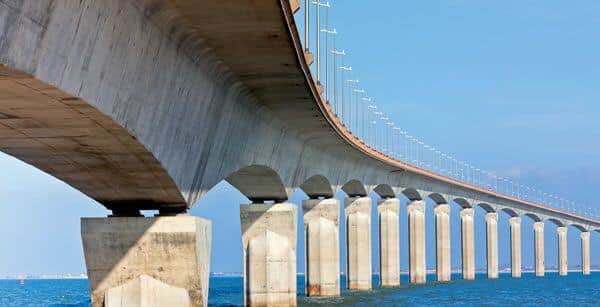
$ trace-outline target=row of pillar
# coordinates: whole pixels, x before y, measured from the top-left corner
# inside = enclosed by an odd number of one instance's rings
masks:
[[[207,305],[207,298],[211,235],[211,221],[184,215],[151,218],[137,217],[118,217],[82,219],[82,235],[93,306],[116,306],[124,302],[137,303],[145,296],[160,297],[165,305],[185,305],[186,300],[193,306]],[[297,206],[288,203],[270,204],[240,205],[240,214],[243,246],[244,298],[245,305],[296,306]],[[306,295],[311,296],[340,296],[339,201],[332,199],[310,199],[303,201],[306,275]],[[346,268],[347,288],[358,290],[372,289],[371,220],[371,199],[367,197],[350,197],[344,200],[347,257]],[[377,205],[379,232],[380,281],[382,286],[398,286],[400,281],[399,220],[400,201],[395,198],[380,199]],[[409,282],[419,284],[426,282],[425,200],[413,200],[408,203],[409,269]],[[451,280],[450,241],[450,205],[440,204],[435,207],[436,257],[437,281]],[[475,279],[474,244],[474,208],[462,208],[461,213],[461,240],[463,279]],[[486,216],[488,278],[498,278],[498,215],[490,211]],[[519,217],[510,217],[512,277],[521,277],[521,222]],[[535,222],[534,227],[535,240],[536,276],[544,276],[544,222]],[[567,246],[566,227],[558,227],[560,275],[567,275]],[[582,266],[584,274],[590,274],[590,249],[589,232],[582,232]]]

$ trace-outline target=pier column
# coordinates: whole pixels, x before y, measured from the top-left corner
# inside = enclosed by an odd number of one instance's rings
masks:
[[[302,201],[305,240],[306,258],[306,294],[309,296],[340,296],[340,274],[339,235],[339,201],[335,199],[310,199]]]
[[[521,276],[521,226],[521,217],[511,217],[509,220],[510,225],[511,239],[511,270],[513,278],[520,278]]]
[[[414,200],[409,202],[408,207],[409,244],[409,268],[410,282],[419,284],[426,282],[426,261],[425,228],[425,201],[419,200]]]
[[[557,227],[558,243],[558,263],[559,275],[566,276],[568,272],[567,248],[567,227]]]
[[[400,285],[400,265],[399,242],[399,200],[396,198],[389,198],[387,199],[382,199],[378,202],[379,228],[380,269],[380,274],[381,286],[396,286]]]
[[[240,205],[240,215],[242,231],[244,276],[244,301],[247,306],[296,306],[296,258],[297,210],[295,205],[287,203],[280,204],[258,204]]]
[[[582,271],[583,275],[590,275],[590,232],[582,232],[581,235],[582,260],[581,262],[582,264]]]
[[[434,208],[436,231],[436,265],[437,281],[451,281],[451,256],[450,223],[450,206],[447,204],[439,204]]]
[[[135,305],[150,300],[166,305],[179,304],[190,304],[194,306],[207,306],[209,282],[211,238],[211,221],[183,214],[177,216],[85,218],[81,218],[81,233],[91,295],[91,299],[93,307],[108,306],[121,306],[126,303]]]
[[[533,226],[534,231],[535,243],[535,272],[536,276],[541,277],[545,275],[545,267],[544,244],[544,221],[535,222]]]
[[[497,212],[487,212],[486,215],[486,236],[487,242],[486,246],[487,252],[487,273],[489,279],[494,279],[498,278],[498,216]]]
[[[368,197],[353,197],[345,199],[344,208],[346,220],[347,270],[347,285],[349,289],[362,290],[370,290],[372,287],[372,279],[371,238],[371,199]]]
[[[470,280],[475,279],[474,247],[474,225],[473,220],[474,212],[473,208],[463,208],[460,213],[461,219],[461,227],[462,261],[462,271],[463,279]]]

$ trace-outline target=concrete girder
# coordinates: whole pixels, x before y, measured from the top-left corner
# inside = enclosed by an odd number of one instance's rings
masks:
[[[363,197],[368,195],[368,192],[365,186],[361,181],[354,179],[352,179],[344,184],[341,188],[349,197],[359,196]]]
[[[410,188],[403,188],[401,192],[402,194],[410,200],[412,201],[417,200],[423,200],[422,194],[423,196],[424,194],[425,193],[414,188],[408,187]]]
[[[299,186],[300,190],[301,189],[311,198],[323,197],[328,198],[332,198],[334,194],[334,190],[328,179],[322,175],[315,175],[310,177]]]
[[[528,217],[535,222],[539,222],[543,221],[543,217],[542,217],[537,214],[529,212],[528,212],[523,215]]]
[[[544,221],[547,220],[551,222],[557,226],[558,227],[566,227],[566,223],[564,221],[554,218],[547,217]]]
[[[493,213],[498,211],[496,207],[493,205],[486,203],[481,202],[476,205],[482,208],[488,213]]]
[[[381,198],[395,198],[396,196],[396,192],[390,185],[386,184],[379,184],[373,188],[373,191],[378,194]]]
[[[434,201],[437,205],[442,204],[448,204],[448,199],[450,199],[451,198],[447,195],[444,195],[439,193],[431,192],[427,192],[428,197]]]

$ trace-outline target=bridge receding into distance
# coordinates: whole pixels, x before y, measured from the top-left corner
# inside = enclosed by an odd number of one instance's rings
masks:
[[[0,150],[65,182],[113,211],[108,218],[81,218],[81,231],[93,306],[113,306],[141,301],[143,296],[158,297],[157,304],[207,306],[212,234],[210,221],[185,214],[187,210],[220,181],[226,180],[252,202],[240,205],[243,248],[245,305],[296,305],[296,280],[297,206],[302,205],[307,255],[307,296],[340,296],[340,239],[347,241],[347,288],[371,290],[372,256],[379,257],[381,285],[392,286],[400,284],[399,210],[408,210],[410,283],[425,283],[425,199],[435,201],[437,280],[450,281],[450,203],[461,206],[463,279],[474,279],[474,207],[486,210],[487,269],[489,278],[498,278],[498,211],[510,214],[512,277],[521,276],[521,216],[534,220],[536,275],[544,276],[544,221],[549,220],[558,226],[560,274],[567,274],[567,226],[581,230],[582,273],[590,273],[590,232],[600,231],[598,215],[569,202],[468,165],[407,134],[382,113],[353,76],[352,68],[345,61],[346,52],[334,44],[337,33],[327,22],[330,4],[321,0],[223,0],[215,1],[167,0],[45,1],[25,0],[0,1]],[[380,255],[371,255],[371,223],[379,223]],[[311,198],[298,204],[286,202],[291,194],[299,188]],[[371,191],[381,196],[377,206],[378,217],[371,216]],[[347,234],[339,234],[340,209],[345,216]],[[348,195],[342,206],[333,196],[341,190]],[[140,210],[157,210],[156,217],[142,217]],[[400,195],[408,199],[405,207],[400,205]]]

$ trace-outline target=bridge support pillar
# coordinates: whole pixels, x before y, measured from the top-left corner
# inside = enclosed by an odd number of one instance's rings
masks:
[[[399,207],[400,201],[396,198],[390,198],[386,199],[382,199],[378,202],[379,228],[380,265],[380,276],[381,286],[396,286],[400,285],[400,270],[399,239]]]
[[[425,234],[425,202],[421,200],[414,200],[409,202],[408,207],[409,248],[409,268],[410,282],[413,283],[421,284],[426,282],[426,257]]]
[[[372,272],[371,268],[372,264],[371,245],[371,199],[368,197],[352,197],[345,199],[344,208],[346,223],[347,268],[347,285],[349,289],[360,290],[370,290],[372,287]]]
[[[296,306],[296,258],[297,210],[295,205],[287,203],[279,204],[258,204],[240,205],[240,213],[242,232],[244,273],[244,297],[245,305],[252,306]]]
[[[207,306],[209,282],[211,237],[211,221],[187,215],[175,215],[177,216],[85,218],[81,218],[81,232],[91,294],[92,305],[96,307],[105,306],[122,306],[117,302],[139,302],[154,300],[156,295],[160,295],[160,302],[188,302],[195,306]]]
[[[451,260],[450,217],[450,206],[447,204],[439,204],[434,208],[436,228],[436,266],[437,280],[442,282],[451,280]]]
[[[564,276],[568,275],[568,271],[567,248],[567,227],[557,227],[558,243],[558,263],[559,275]]]
[[[535,247],[534,251],[535,255],[535,272],[536,276],[541,277],[545,276],[545,267],[544,244],[544,222],[540,221],[541,222],[535,222],[533,226],[534,231],[535,243]]]
[[[474,212],[473,208],[463,208],[460,213],[461,218],[461,222],[462,264],[462,271],[463,279],[471,280],[475,279],[474,246],[474,222],[473,220]]]
[[[521,223],[521,217],[511,217],[509,220],[510,225],[511,241],[511,270],[513,278],[520,278],[521,276]]]
[[[583,275],[590,275],[590,232],[582,232],[581,235],[582,260],[581,263],[582,271]]]
[[[340,296],[340,272],[339,235],[339,201],[335,199],[310,199],[302,201],[305,240],[306,258],[306,292],[307,296]]]
[[[487,252],[487,273],[489,279],[498,279],[498,216],[497,212],[487,212],[486,215],[486,236],[487,242],[486,246]]]

